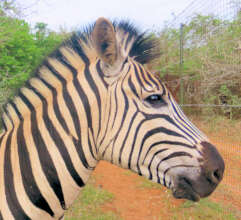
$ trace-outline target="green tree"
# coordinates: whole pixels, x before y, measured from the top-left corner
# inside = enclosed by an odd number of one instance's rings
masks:
[[[15,92],[16,89],[23,85],[23,84],[30,76],[42,61],[46,55],[47,55],[53,50],[61,43],[65,36],[48,30],[45,24],[38,25],[32,30],[29,25],[23,20],[18,19],[7,16],[2,16],[0,19],[0,87],[0,104],[5,102],[7,97],[12,96]]]
[[[16,1],[14,0],[0,0],[0,17],[5,16],[9,16],[14,17],[19,15],[20,13],[20,11],[16,5]]]

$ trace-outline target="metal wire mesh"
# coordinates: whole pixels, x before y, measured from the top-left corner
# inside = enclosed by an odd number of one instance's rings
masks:
[[[174,14],[174,19],[167,23],[167,26],[177,28],[179,28],[180,24],[188,24],[192,19],[195,15],[200,14],[204,16],[207,15],[213,15],[221,19],[226,19],[230,20],[234,19],[237,14],[239,13],[241,8],[239,0],[194,0],[182,11],[178,14],[175,16]]]
[[[236,108],[240,108],[236,117],[241,118],[241,27],[241,0],[194,0],[186,8],[171,20],[160,34],[161,43],[163,51],[163,55],[160,62],[160,70],[161,74],[166,76],[163,81],[173,90],[178,93],[177,98],[181,104],[191,105],[195,104],[201,107],[218,107],[227,106]]]
[[[160,73],[164,82],[165,82],[186,113],[190,116],[195,118],[197,126],[207,134],[223,155],[226,163],[226,171],[223,183],[216,194],[214,195],[213,199],[236,210],[241,218],[241,135],[241,58],[241,0],[194,0],[182,11],[173,18],[160,33],[161,44],[163,53],[159,66]],[[236,120],[234,124],[233,119]]]

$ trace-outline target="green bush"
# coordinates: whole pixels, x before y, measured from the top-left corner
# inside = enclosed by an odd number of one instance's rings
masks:
[[[183,64],[180,66],[180,41],[181,37],[179,28],[166,27],[160,34],[160,40],[163,53],[158,66],[161,76],[168,74],[176,76],[176,81],[183,77],[184,92],[184,97],[185,103],[192,104],[216,104],[241,105],[241,79],[240,75],[241,63],[240,57],[241,45],[241,40],[240,36],[241,30],[241,12],[239,12],[233,20],[222,20],[212,15],[208,16],[198,15],[194,16],[192,20],[183,26],[182,34],[183,50]],[[222,108],[208,108],[208,115],[211,113],[225,116],[229,118],[241,118],[241,108]],[[199,113],[202,109],[195,108]],[[205,108],[202,113],[207,113]]]
[[[6,102],[7,98],[12,97],[17,89],[22,86],[27,79],[33,74],[35,70],[40,64],[46,56],[58,46],[63,40],[66,36],[63,34],[59,34],[51,31],[47,29],[47,25],[43,23],[39,23],[32,29],[27,22],[23,20],[5,15],[1,16],[0,14],[0,106]]]

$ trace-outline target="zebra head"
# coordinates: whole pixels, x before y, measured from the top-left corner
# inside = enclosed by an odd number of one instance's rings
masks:
[[[99,58],[97,61],[97,71],[103,76],[103,80],[107,88],[105,107],[105,113],[102,125],[102,129],[99,141],[98,155],[100,159],[104,159],[124,168],[130,169],[139,174],[142,175],[155,182],[160,183],[172,190],[174,197],[179,198],[185,198],[191,200],[196,201],[211,194],[222,179],[224,170],[224,161],[214,146],[209,142],[208,138],[193,125],[187,118],[181,110],[164,84],[144,67],[145,63],[157,56],[159,53],[154,40],[144,35],[146,34],[139,34],[135,28],[128,23],[122,22],[114,24],[103,18],[97,20],[92,33],[92,41]]]
[[[113,24],[101,17],[96,23],[92,35],[93,41],[99,57],[100,66],[99,70],[103,75],[108,88],[107,100],[105,107],[106,112],[105,129],[102,140],[99,147],[99,154],[101,159],[107,160],[121,167],[130,169],[139,174],[142,175],[155,182],[160,183],[172,190],[174,197],[179,198],[185,198],[191,200],[196,201],[211,194],[222,179],[224,170],[224,161],[214,146],[208,141],[207,137],[194,126],[187,118],[181,110],[164,84],[142,65],[157,55],[157,48],[155,42],[143,34],[138,34],[134,28],[128,23]]]

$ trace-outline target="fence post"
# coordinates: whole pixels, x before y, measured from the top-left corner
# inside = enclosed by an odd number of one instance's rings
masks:
[[[180,28],[180,73],[179,71],[180,77],[180,102],[178,103],[183,104],[184,104],[184,90],[183,75],[183,49],[184,49],[183,46],[184,36],[183,29],[184,25],[185,24],[181,23]]]

